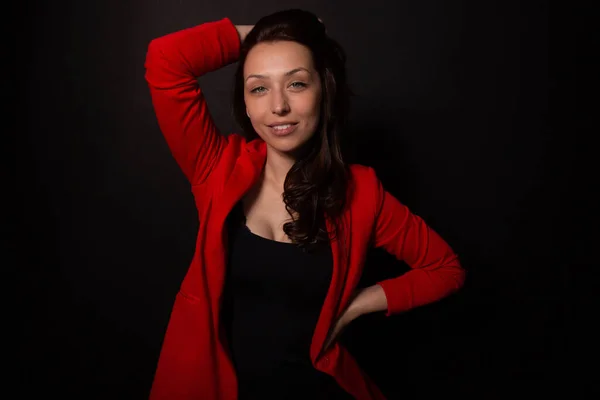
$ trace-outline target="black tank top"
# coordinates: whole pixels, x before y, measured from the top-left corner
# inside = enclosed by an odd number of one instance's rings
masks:
[[[353,399],[350,395],[340,388],[332,377],[315,369],[310,360],[309,351],[313,333],[331,280],[333,260],[330,245],[306,253],[294,244],[273,241],[252,233],[246,225],[241,202],[236,205],[228,219],[229,257],[223,307],[223,324],[237,374],[240,400],[255,399]]]

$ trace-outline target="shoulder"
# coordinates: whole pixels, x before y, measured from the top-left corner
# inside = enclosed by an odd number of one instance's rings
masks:
[[[375,170],[372,167],[360,164],[350,164],[349,167],[351,174],[353,180],[361,181],[362,182],[367,181],[371,181],[377,179]]]
[[[354,207],[369,208],[376,207],[380,193],[381,185],[374,168],[369,166],[358,164],[350,164],[349,168],[350,172],[351,188],[350,202]]]
[[[258,138],[248,141],[242,136],[238,134],[235,134],[239,141],[240,141],[241,145],[247,152],[252,153],[266,153],[266,143],[262,139]]]
[[[376,172],[374,168],[369,166],[358,164],[350,164],[349,168],[352,182],[358,190],[374,190],[378,188],[380,184],[380,182]]]
[[[226,143],[226,147],[231,151],[235,151],[239,152],[243,150],[250,153],[255,152],[263,152],[266,148],[266,143],[262,140],[257,138],[249,141],[241,133],[233,132],[225,135]]]
[[[225,136],[227,146],[225,148],[232,152],[239,153],[245,150],[250,151],[252,148],[252,142],[248,142],[244,136],[238,133],[231,133]]]
[[[226,136],[226,145],[224,149],[222,157],[227,164],[235,163],[241,157],[247,156],[254,157],[266,156],[266,146],[265,142],[259,139],[256,139],[249,141],[242,135],[237,133],[231,133]]]
[[[244,168],[259,170],[261,167],[266,156],[266,145],[263,141],[258,139],[249,141],[242,135],[237,133],[231,133],[225,136],[225,144],[218,160],[217,165],[213,171],[206,187],[222,188],[224,182],[227,182],[233,171],[240,162]]]

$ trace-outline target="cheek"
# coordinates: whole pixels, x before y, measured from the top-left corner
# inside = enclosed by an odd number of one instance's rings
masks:
[[[268,112],[268,108],[258,100],[254,99],[246,102],[246,112],[254,129],[258,131],[265,122],[269,120]]]
[[[304,118],[318,120],[320,116],[320,97],[314,95],[307,98],[303,99],[298,105],[297,109],[299,114],[301,114]]]
[[[264,124],[266,124],[269,119],[268,107],[261,103],[260,99],[251,99],[245,101],[247,115],[254,130],[261,138],[265,139],[263,132],[264,128]]]

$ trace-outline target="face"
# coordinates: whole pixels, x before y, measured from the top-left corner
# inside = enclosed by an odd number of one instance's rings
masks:
[[[292,154],[312,137],[316,131],[320,115],[321,88],[320,77],[314,67],[311,53],[308,48],[298,43],[289,41],[259,43],[249,51],[244,66],[244,96],[247,113],[256,132],[271,148],[279,152]]]

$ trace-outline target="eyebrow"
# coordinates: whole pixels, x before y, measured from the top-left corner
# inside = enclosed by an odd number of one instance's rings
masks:
[[[310,74],[311,74],[309,70],[305,68],[301,67],[290,70],[283,75],[285,76],[289,76],[301,71],[305,71]],[[246,81],[251,78],[268,79],[269,79],[269,76],[257,74],[250,74],[246,79]]]

